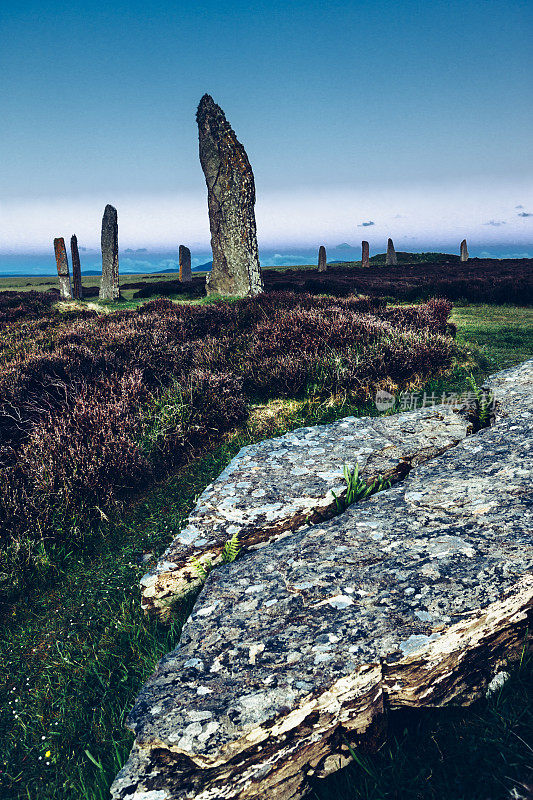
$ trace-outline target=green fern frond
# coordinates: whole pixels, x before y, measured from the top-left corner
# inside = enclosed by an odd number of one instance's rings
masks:
[[[476,403],[475,412],[476,421],[480,428],[484,428],[489,426],[491,409],[494,402],[494,396],[491,391],[486,391],[477,385],[474,377],[471,373],[467,378],[467,382],[471,389],[474,395]]]
[[[204,583],[208,576],[208,575],[213,568],[212,562],[208,559],[206,559],[202,562],[195,558],[193,558],[193,566],[196,573],[200,580]]]
[[[231,563],[236,560],[238,556],[241,549],[237,533],[235,533],[224,545],[222,556],[223,563]]]

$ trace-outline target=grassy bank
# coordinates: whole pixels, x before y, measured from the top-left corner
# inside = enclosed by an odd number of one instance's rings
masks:
[[[314,424],[351,413],[370,413],[372,404],[347,405],[338,400],[277,398],[256,403],[242,428],[151,489],[119,518],[103,517],[82,548],[62,551],[47,567],[47,583],[38,593],[22,596],[2,608],[0,742],[0,797],[4,800],[104,800],[109,785],[131,746],[131,736],[123,727],[124,718],[140,686],[162,654],[175,646],[187,608],[182,610],[170,631],[146,620],[139,611],[138,581],[151,558],[155,558],[177,531],[205,485],[216,476],[242,445],[302,424]],[[501,693],[465,712],[444,711],[419,714],[393,714],[390,744],[376,756],[361,756],[350,770],[317,787],[317,796],[324,799],[391,800],[429,798],[452,800],[482,800],[509,797],[510,789],[526,779],[531,752],[523,741],[531,721],[531,663],[526,660]],[[512,307],[464,306],[453,311],[459,341],[471,345],[480,377],[520,361],[531,354],[532,310]],[[447,378],[431,382],[432,387],[450,391],[466,390],[466,370],[459,367]]]
[[[475,345],[477,352],[483,360],[483,370],[493,372],[526,360],[533,356],[533,308],[529,307],[503,306],[478,304],[455,305],[450,319],[458,326],[457,341]]]

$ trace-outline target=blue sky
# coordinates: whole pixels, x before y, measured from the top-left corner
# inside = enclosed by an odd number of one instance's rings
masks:
[[[0,13],[1,127],[0,250],[43,249],[57,235],[80,234],[88,247],[98,245],[100,216],[107,201],[118,207],[122,246],[167,246],[184,241],[200,247],[209,241],[204,182],[198,159],[195,108],[206,90],[220,104],[247,150],[256,177],[259,240],[269,245],[386,239],[386,234],[452,241],[465,235],[484,242],[533,242],[533,211],[531,69],[532,3],[491,0],[366,2],[176,2],[52,3],[11,1]]]

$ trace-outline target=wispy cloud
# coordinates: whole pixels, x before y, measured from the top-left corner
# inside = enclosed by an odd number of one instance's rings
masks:
[[[367,221],[359,224],[358,227],[368,227],[373,226],[375,225],[374,221]]]
[[[483,224],[486,225],[496,227],[507,224],[505,221],[499,221],[491,220]]]

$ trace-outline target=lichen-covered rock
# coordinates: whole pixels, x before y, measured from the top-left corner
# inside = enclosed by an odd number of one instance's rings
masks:
[[[362,268],[366,268],[370,266],[369,253],[369,242],[364,240],[362,242]]]
[[[318,272],[327,272],[327,259],[326,250],[323,245],[319,247],[318,260]]]
[[[460,262],[464,262],[468,261],[469,257],[469,255],[467,247],[467,243],[466,239],[463,239],[460,246]]]
[[[389,266],[393,265],[397,265],[398,261],[393,242],[391,238],[388,239],[386,258],[386,265]]]
[[[533,361],[496,375],[491,383],[500,403],[494,426],[464,438],[446,452],[414,468],[403,481],[327,522],[310,526],[211,573],[184,628],[179,647],[164,658],[140,694],[127,722],[137,736],[131,756],[112,787],[113,800],[300,799],[310,790],[309,779],[334,772],[349,761],[349,747],[375,735],[388,707],[467,704],[486,690],[495,676],[522,651],[533,604],[531,482],[532,473]]]
[[[438,406],[381,418],[345,418],[332,424],[299,429],[280,437],[243,448],[212,485],[203,492],[185,527],[163,555],[154,569],[141,579],[143,608],[156,613],[165,620],[171,612],[172,604],[202,584],[195,561],[220,563],[225,542],[236,533],[244,550],[259,548],[305,525],[331,516],[337,508],[336,495],[341,501],[347,491],[343,471],[345,464],[352,470],[357,463],[361,475],[371,483],[379,476],[385,480],[397,480],[405,475],[412,466],[436,455],[453,446],[467,435],[469,424],[465,417],[453,412],[449,407]]]
[[[208,203],[213,261],[211,272],[207,277],[207,294],[245,296],[259,294],[263,288],[258,253],[255,214],[255,186],[253,173],[245,150],[227,121],[222,110],[207,93],[202,98],[198,107],[197,120],[199,131],[199,152],[208,190]]]
[[[80,300],[83,299],[83,293],[81,275],[81,266],[78,246],[76,234],[71,237],[72,274],[72,292],[74,299]]]
[[[191,261],[191,253],[189,248],[183,245],[179,245],[179,278],[180,282],[189,282],[192,280]]]
[[[115,301],[120,298],[119,281],[118,225],[118,219],[117,210],[112,206],[108,204],[105,208],[102,221],[101,239],[102,259],[102,276],[99,294],[99,299],[106,301]]]
[[[72,300],[72,290],[70,278],[68,260],[66,251],[65,242],[63,237],[54,238],[54,248],[59,284],[60,296],[61,300]]]

